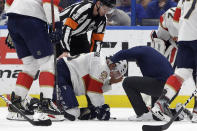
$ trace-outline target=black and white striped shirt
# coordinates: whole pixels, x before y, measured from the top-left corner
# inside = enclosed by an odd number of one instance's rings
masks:
[[[93,9],[95,4],[91,2],[81,2],[74,4],[64,9],[60,14],[60,19],[64,24],[63,33],[64,37],[64,41],[63,42],[67,49],[71,49],[69,47],[69,43],[71,36],[78,36],[87,33],[88,31],[92,31],[91,42],[91,51],[93,51],[95,45],[100,45],[103,39],[106,25],[106,17],[104,16],[93,16]]]

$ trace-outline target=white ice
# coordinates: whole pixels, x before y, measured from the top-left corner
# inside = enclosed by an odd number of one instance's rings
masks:
[[[41,131],[39,130],[46,131],[142,131],[142,125],[146,124],[151,125],[158,125],[166,123],[164,122],[153,121],[145,122],[128,121],[128,117],[132,115],[135,115],[133,110],[130,108],[112,108],[111,111],[111,117],[113,117],[117,118],[117,120],[103,121],[99,121],[95,120],[91,121],[78,121],[70,122],[72,121],[54,122],[53,121],[52,126],[46,127],[41,127],[33,126],[29,123],[25,121],[11,121],[6,119],[7,112],[8,114],[7,108],[3,107],[1,108],[0,109],[0,131]],[[197,131],[197,122],[196,124],[192,123],[189,121],[184,121],[182,122],[175,122],[171,125],[167,131]]]

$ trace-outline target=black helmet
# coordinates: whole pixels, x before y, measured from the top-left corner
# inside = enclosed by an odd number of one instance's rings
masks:
[[[96,0],[99,1],[104,5],[108,7],[113,8],[116,6],[116,0]]]

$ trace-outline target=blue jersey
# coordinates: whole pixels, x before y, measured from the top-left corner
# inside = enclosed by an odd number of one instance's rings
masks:
[[[117,62],[121,60],[128,60],[135,59],[141,71],[143,76],[146,76],[154,78],[158,80],[161,80],[165,82],[169,76],[173,74],[173,69],[171,65],[166,58],[154,49],[150,47],[146,46],[137,46],[126,50],[122,50],[116,53],[111,59],[113,62]]]

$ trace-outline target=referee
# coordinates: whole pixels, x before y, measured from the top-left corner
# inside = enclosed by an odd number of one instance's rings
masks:
[[[71,56],[73,55],[77,55],[81,53],[86,53],[94,51],[98,51],[99,52],[101,48],[101,43],[103,39],[106,25],[106,19],[105,15],[109,12],[114,8],[116,4],[116,0],[97,0],[94,2],[89,2],[91,1],[84,2],[80,2],[73,4],[70,6],[64,9],[60,14],[60,19],[64,24],[63,29],[63,33],[64,37],[61,43],[64,52],[69,52]],[[89,43],[88,39],[87,34],[88,31],[92,31],[90,43]]]

